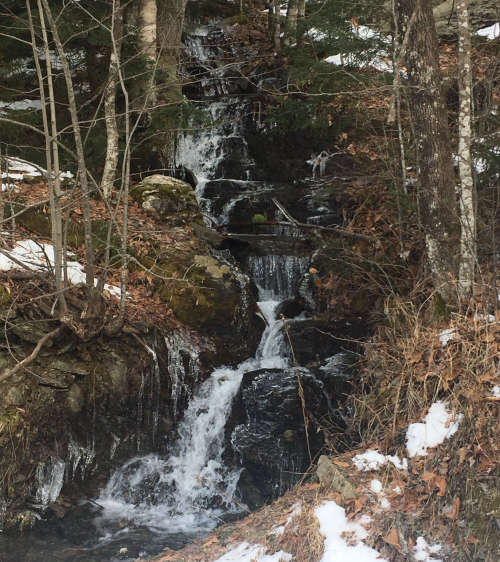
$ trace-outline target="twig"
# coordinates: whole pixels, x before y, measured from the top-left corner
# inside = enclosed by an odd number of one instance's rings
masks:
[[[337,228],[320,226],[321,225],[313,225],[297,221],[287,213],[287,217],[290,221],[290,225],[300,228],[330,232],[337,234],[342,237],[363,241],[377,248],[381,248],[381,244],[379,240],[373,237]],[[273,201],[283,213],[284,208],[274,199]]]
[[[278,208],[283,214],[293,225],[297,226],[299,224],[298,223],[288,212],[275,198],[272,198],[272,201]]]
[[[43,345],[50,339],[57,336],[62,330],[62,327],[60,327],[55,330],[44,335],[38,342],[36,346],[31,355],[27,357],[16,365],[16,366],[2,374],[0,377],[0,382],[2,382],[8,378],[13,375],[22,368],[23,368],[30,364],[38,355]]]
[[[302,410],[305,428],[305,432],[309,456],[311,465],[313,463],[313,459],[310,446],[308,430],[309,422],[307,418],[306,406],[304,393],[302,385],[300,378],[299,366],[295,356],[294,349],[291,340],[288,328],[285,317],[282,313],[281,317],[284,327],[285,331],[290,347],[293,361],[296,372],[298,383],[298,393],[301,400]]]

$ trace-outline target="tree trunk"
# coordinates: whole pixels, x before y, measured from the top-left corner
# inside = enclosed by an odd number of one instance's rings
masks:
[[[86,282],[88,286],[94,288],[94,273],[91,218],[90,205],[90,197],[85,158],[76,102],[72,80],[71,73],[64,48],[60,39],[56,23],[53,17],[47,0],[41,0],[43,4],[47,18],[48,18],[52,34],[62,66],[65,80],[69,104],[69,108],[78,160],[78,169],[82,195],[82,204],[84,223],[84,232],[86,256]]]
[[[300,19],[305,18],[305,0],[298,0],[298,18]]]
[[[299,10],[299,0],[289,0],[287,10],[287,35],[294,36],[296,31],[297,26],[297,22]]]
[[[178,67],[181,44],[181,38],[184,24],[184,20],[186,5],[186,0],[159,0],[158,9],[158,34],[159,56],[159,65],[166,77],[166,82],[164,88],[163,95],[170,101],[178,101],[181,97],[181,92],[180,83],[178,77]]]
[[[428,260],[435,288],[445,301],[451,303],[457,296],[455,285],[458,273],[459,229],[455,191],[455,178],[446,105],[441,88],[441,74],[438,55],[438,41],[431,0],[420,0],[408,37],[408,44],[405,52],[410,90],[410,107],[418,136],[421,199],[422,205],[422,219],[426,237]],[[402,32],[406,33],[408,24],[415,10],[416,0],[400,0],[399,5]]]
[[[37,4],[39,12],[46,64],[51,126],[49,131],[49,123],[46,106],[45,89],[36,41],[36,37],[31,10],[30,0],[26,3],[32,42],[32,47],[39,85],[42,117],[45,139],[45,144],[47,176],[51,212],[52,234],[52,240],[54,256],[54,268],[57,296],[62,312],[66,313],[67,307],[63,287],[63,275],[66,282],[67,274],[67,265],[63,259],[63,233],[62,220],[59,155],[58,146],[55,141],[58,135],[54,90],[53,86],[52,63],[42,6],[39,0]]]
[[[281,56],[281,14],[280,10],[281,6],[281,2],[278,0],[272,0],[272,6],[270,9],[270,14],[272,12],[272,38],[274,43],[275,49],[277,56]]]
[[[137,22],[139,28],[137,45],[139,54],[145,61],[146,67],[142,75],[136,79],[137,86],[135,99],[133,103],[134,110],[140,112],[146,112],[154,106],[156,102],[156,92],[154,86],[154,75],[157,63],[157,16],[158,12],[156,0],[140,0]]]
[[[101,187],[106,198],[109,199],[111,195],[115,179],[115,175],[119,154],[119,136],[116,117],[116,91],[119,80],[118,75],[121,58],[121,47],[123,31],[123,14],[120,0],[113,0],[113,11],[111,27],[112,43],[110,58],[108,84],[104,96],[104,102],[105,118],[107,137],[107,147],[105,163],[101,184]]]
[[[459,0],[456,5],[458,25],[458,72],[459,94],[459,116],[458,121],[459,129],[458,150],[460,185],[461,250],[461,255],[459,273],[459,294],[461,298],[468,298],[473,291],[476,256],[476,221],[474,203],[474,186],[472,170],[470,149],[472,134],[472,104],[471,95],[472,83],[471,60],[471,42],[467,0]]]

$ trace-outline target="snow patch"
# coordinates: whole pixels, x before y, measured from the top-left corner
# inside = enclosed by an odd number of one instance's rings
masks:
[[[16,245],[9,253],[12,257],[32,270],[39,271],[53,268],[55,263],[54,249],[51,244],[38,243],[30,239],[18,242]],[[68,279],[71,284],[86,283],[86,277],[83,264],[71,260],[76,256],[71,252],[67,252],[68,259],[67,268]],[[18,270],[23,268],[4,254],[0,254],[0,271],[9,271],[14,269]],[[105,284],[105,289],[114,295],[119,297],[121,293],[120,288],[109,284]],[[96,286],[98,281],[96,278],[95,282]]]
[[[495,398],[500,398],[500,386],[494,386],[491,392],[491,396]]]
[[[437,543],[431,546],[427,542],[423,537],[417,537],[416,544],[413,548],[415,560],[425,562],[442,562],[441,559],[434,558],[432,555],[438,553],[442,549],[442,545]]]
[[[371,491],[377,494],[380,494],[382,491],[383,487],[381,482],[377,479],[373,479],[370,484],[370,487]]]
[[[456,415],[448,410],[447,404],[439,401],[431,406],[427,415],[422,423],[414,423],[409,425],[406,436],[406,445],[410,458],[417,455],[426,456],[428,448],[435,447],[455,433],[458,429],[460,420],[464,417],[462,414]]]
[[[354,463],[358,470],[368,471],[377,470],[383,466],[389,461],[399,470],[406,470],[408,466],[407,458],[400,460],[398,456],[383,455],[377,451],[373,450],[367,450],[365,453],[356,455],[353,460]]]
[[[324,553],[320,562],[350,562],[354,559],[358,562],[365,562],[384,561],[379,552],[369,547],[362,542],[369,534],[360,523],[353,522],[349,522],[346,516],[344,509],[333,501],[328,501],[315,509],[315,514],[320,524],[320,531],[325,538],[324,545]]]
[[[490,40],[493,40],[500,36],[500,23],[497,22],[491,26],[481,29],[476,32],[477,35],[483,36]]]
[[[216,562],[288,562],[292,559],[292,555],[281,550],[271,555],[266,554],[267,548],[257,544],[250,545],[248,542],[243,542],[236,548],[230,551],[215,561]]]

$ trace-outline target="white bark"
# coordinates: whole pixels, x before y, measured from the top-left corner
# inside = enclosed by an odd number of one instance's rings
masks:
[[[157,18],[158,13],[156,0],[141,0],[138,17],[138,22],[140,27],[138,37],[138,48],[139,52],[145,59],[147,64],[150,68],[153,74],[157,63]],[[143,85],[138,99],[134,103],[135,109],[142,111],[147,110],[155,104],[156,100],[156,94],[154,90],[154,80],[151,79],[150,73],[147,69],[141,80]]]
[[[474,186],[472,170],[470,149],[472,134],[472,97],[471,42],[467,0],[457,0],[457,10],[459,49],[458,57],[459,91],[459,117],[458,121],[459,129],[458,150],[460,185],[461,243],[461,254],[458,285],[460,298],[466,298],[473,292],[476,255],[476,221],[474,203]]]

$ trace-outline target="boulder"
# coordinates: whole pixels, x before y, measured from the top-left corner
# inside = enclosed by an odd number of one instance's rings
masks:
[[[179,226],[191,223],[204,225],[203,216],[192,188],[189,184],[172,177],[157,174],[146,178],[130,189],[131,197],[141,205],[142,209],[150,216],[159,221],[164,222],[171,226]]]

